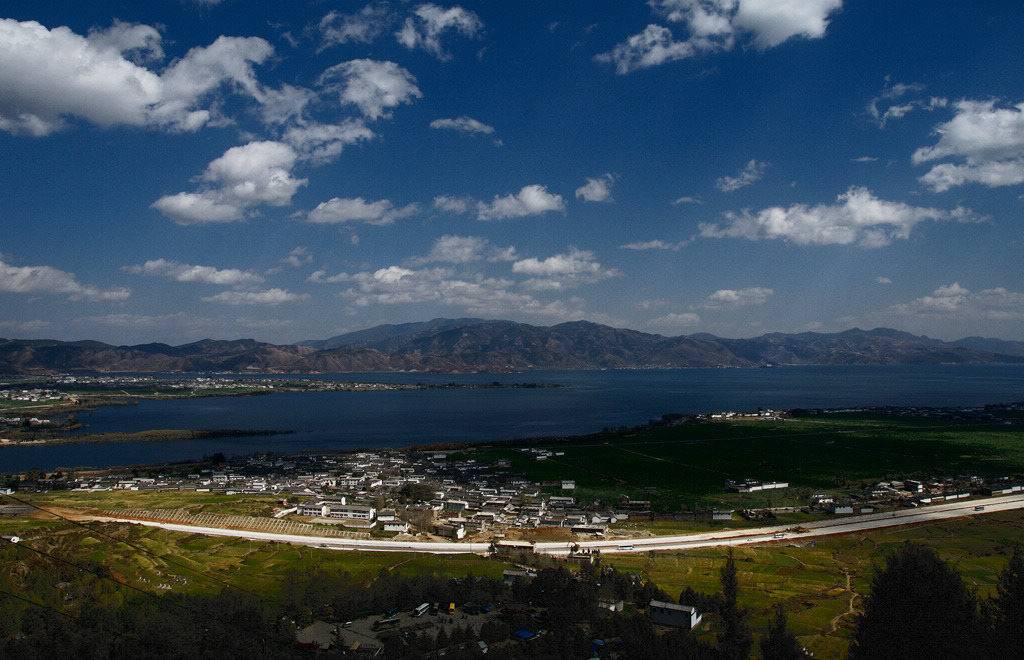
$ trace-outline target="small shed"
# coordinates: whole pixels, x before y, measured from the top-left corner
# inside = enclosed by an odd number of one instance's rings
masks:
[[[648,613],[653,623],[662,625],[692,629],[701,623],[702,616],[694,607],[655,600],[651,600],[648,607]]]

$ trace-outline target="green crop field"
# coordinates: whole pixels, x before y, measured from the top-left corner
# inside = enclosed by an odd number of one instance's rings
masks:
[[[623,493],[635,499],[650,499],[655,508],[672,509],[682,505],[723,504],[736,508],[794,503],[786,499],[796,489],[832,489],[860,481],[902,477],[972,474],[997,476],[1024,473],[1024,434],[1020,427],[975,425],[931,420],[847,416],[779,421],[741,421],[644,429],[635,432],[532,445],[565,453],[538,462],[532,454],[508,447],[489,447],[459,453],[485,462],[504,458],[534,481],[576,480],[576,495],[582,502],[592,499],[613,500]],[[724,481],[749,477],[763,481],[785,481],[791,485],[790,493],[767,491],[750,495],[725,495]]]
[[[942,557],[953,564],[982,598],[992,596],[997,578],[1015,544],[1024,542],[1024,512],[981,515],[968,519],[865,534],[854,534],[794,545],[770,544],[732,549],[737,563],[741,605],[749,609],[755,634],[766,632],[775,604],[783,603],[792,630],[818,658],[844,658],[852,630],[851,597],[855,609],[868,591],[872,575],[888,553],[910,539],[936,548]],[[719,572],[729,551],[721,547],[686,551],[607,555],[601,561],[622,570],[641,574],[675,597],[686,587],[710,594],[719,591]]]

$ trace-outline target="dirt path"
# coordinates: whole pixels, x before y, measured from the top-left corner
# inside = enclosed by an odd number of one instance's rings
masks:
[[[852,591],[850,572],[844,569],[846,584],[846,591],[851,594],[847,611],[840,614],[833,618],[830,622],[830,630],[829,635],[833,635],[837,633],[839,623],[846,617],[854,615],[857,611],[854,606],[855,601],[857,597],[856,593]]]

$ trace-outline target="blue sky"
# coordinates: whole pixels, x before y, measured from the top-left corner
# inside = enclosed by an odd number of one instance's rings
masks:
[[[6,1],[0,26],[0,336],[140,342],[250,337],[282,344],[387,323],[462,316],[509,319],[540,325],[583,319],[667,335],[709,332],[723,336],[887,326],[946,339],[980,335],[1024,340],[1024,247],[1021,218],[1024,173],[1024,5],[1014,2],[800,0],[653,0],[649,2],[248,2],[244,0],[68,3]]]

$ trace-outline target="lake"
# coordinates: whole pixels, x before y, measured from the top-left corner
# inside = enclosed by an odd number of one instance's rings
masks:
[[[633,426],[670,412],[689,413],[766,408],[877,406],[881,405],[970,406],[1024,400],[1024,365],[903,365],[895,366],[799,366],[762,369],[617,370],[597,371],[541,371],[510,374],[340,374],[315,378],[408,383],[558,383],[560,388],[443,389],[370,392],[317,392],[139,402],[138,406],[104,407],[80,416],[90,432],[131,432],[152,429],[264,429],[295,430],[294,434],[169,442],[62,445],[0,448],[0,471],[77,466],[105,466],[185,460],[219,452],[229,455],[259,452],[296,453],[306,450],[339,450],[403,446],[439,442],[485,441],[596,432],[608,427]]]

